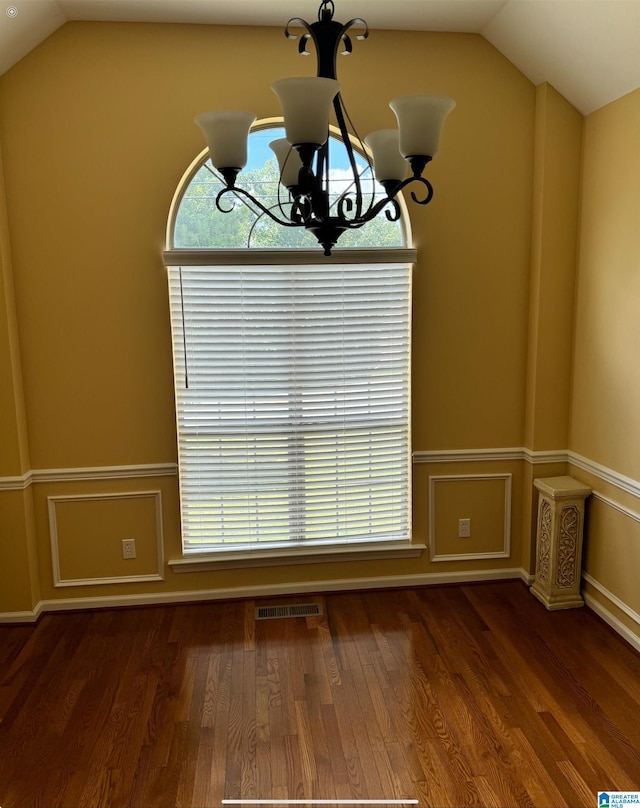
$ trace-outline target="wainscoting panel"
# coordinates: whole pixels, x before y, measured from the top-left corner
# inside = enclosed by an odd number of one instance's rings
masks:
[[[461,474],[457,475],[434,475],[429,477],[429,544],[431,561],[483,560],[510,557],[512,474]],[[459,519],[470,519],[470,536],[459,538]]]
[[[141,492],[56,496],[48,497],[49,520],[54,586],[59,587],[164,580],[164,563],[161,491],[146,491]],[[122,539],[135,539],[136,558],[123,559]]]

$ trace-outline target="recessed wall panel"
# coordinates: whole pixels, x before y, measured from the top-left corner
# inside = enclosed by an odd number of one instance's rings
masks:
[[[509,557],[510,548],[511,494],[511,474],[506,474],[481,475],[451,475],[430,477],[429,492],[430,518],[430,555],[432,561],[468,560]],[[470,521],[470,536],[459,537],[459,523],[461,519]]]
[[[163,580],[161,495],[159,491],[115,494],[75,495],[48,498],[54,582],[55,586],[67,586],[152,580]],[[122,539],[135,539],[136,558],[123,559]]]

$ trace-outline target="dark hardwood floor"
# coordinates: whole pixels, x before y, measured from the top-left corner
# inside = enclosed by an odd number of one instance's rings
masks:
[[[640,790],[640,657],[588,609],[548,613],[518,581],[488,584],[296,598],[289,602],[320,601],[325,613],[320,617],[253,621],[254,601],[46,615],[33,627],[0,627],[0,805],[4,808],[104,806],[219,806],[222,799],[418,799],[420,806],[596,806],[598,790]]]

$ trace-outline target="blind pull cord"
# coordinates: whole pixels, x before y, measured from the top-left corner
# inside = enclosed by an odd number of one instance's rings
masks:
[[[183,346],[184,362],[185,372],[185,389],[189,389],[188,366],[188,360],[186,342],[185,317],[184,308],[183,280],[182,273],[182,268],[180,265],[179,270],[180,296],[181,306],[181,316],[182,326]]]

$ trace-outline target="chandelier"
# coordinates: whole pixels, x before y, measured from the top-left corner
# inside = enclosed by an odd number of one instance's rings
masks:
[[[256,118],[253,113],[238,111],[213,111],[200,114],[194,119],[205,134],[212,164],[222,177],[225,186],[216,196],[216,207],[223,213],[234,209],[223,204],[228,195],[244,198],[282,226],[304,228],[314,234],[327,256],[345,231],[363,226],[384,211],[388,221],[397,221],[402,213],[396,197],[409,185],[421,186],[419,195],[411,189],[411,198],[419,205],[428,205],[433,195],[433,187],[422,175],[427,164],[436,154],[445,118],[455,106],[455,100],[438,95],[408,95],[393,99],[389,104],[398,121],[398,128],[374,131],[361,140],[351,122],[340,92],[336,66],[338,52],[350,54],[353,44],[347,32],[356,25],[359,30],[357,40],[368,38],[368,25],[358,17],[345,24],[334,21],[334,0],[322,0],[318,13],[318,21],[310,24],[300,18],[291,18],[284,29],[288,39],[299,38],[289,30],[294,25],[304,28],[298,47],[300,54],[308,54],[307,45],[313,41],[317,57],[317,76],[284,78],[270,85],[281,101],[286,137],[269,143],[280,166],[277,205],[267,207],[248,191],[236,185],[238,175],[247,162],[247,146],[249,131]],[[347,154],[351,176],[346,190],[332,196],[329,157],[329,122],[331,107]],[[385,193],[364,193],[354,153],[354,142]]]

